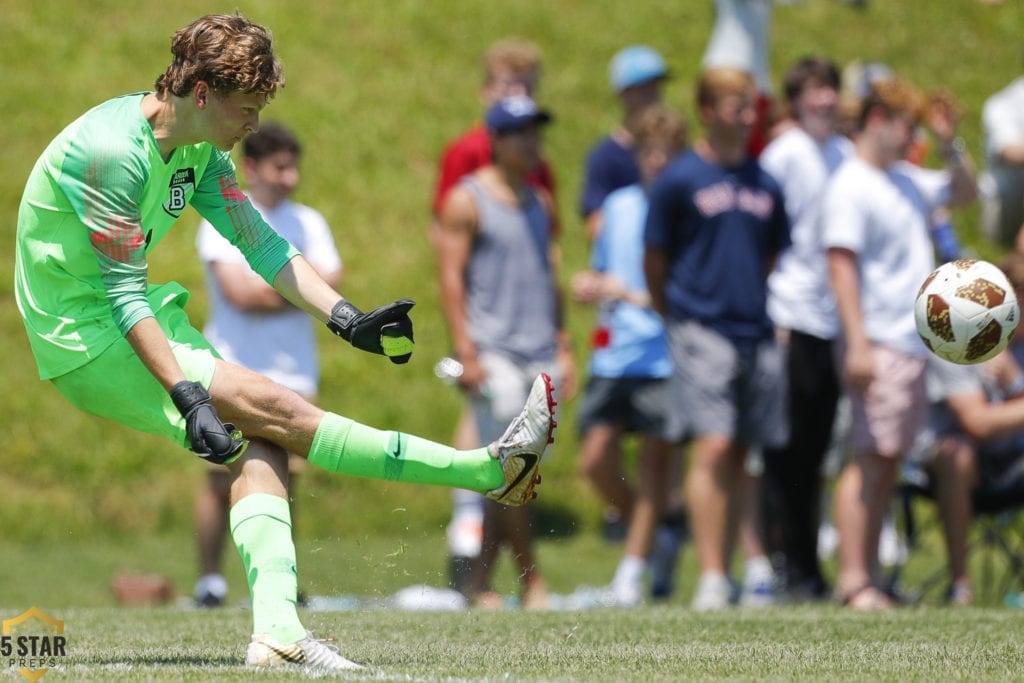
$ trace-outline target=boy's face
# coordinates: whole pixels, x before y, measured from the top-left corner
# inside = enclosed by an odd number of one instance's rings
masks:
[[[492,143],[495,153],[495,157],[502,165],[506,165],[525,173],[532,172],[540,164],[543,135],[541,124],[531,123],[523,128],[497,135],[493,138]]]
[[[802,126],[832,131],[836,123],[839,99],[837,91],[831,84],[824,83],[817,79],[810,79],[804,86],[799,95],[793,102],[794,113]]]
[[[893,161],[905,158],[913,141],[916,127],[916,120],[911,115],[898,113],[883,119],[879,127],[879,138],[885,152],[890,156]]]
[[[204,139],[219,150],[230,151],[242,138],[258,129],[260,113],[267,103],[267,95],[260,94],[232,92],[224,97],[208,90],[202,99],[204,106],[202,110],[206,129]]]
[[[751,88],[740,92],[724,94],[715,103],[701,107],[702,118],[709,138],[720,143],[745,144],[751,133],[757,118],[756,101],[756,91]]]
[[[675,156],[680,151],[670,139],[649,138],[638,143],[635,149],[635,155],[641,174],[642,182],[646,185],[653,181]]]
[[[526,96],[532,98],[537,86],[538,74],[536,70],[516,70],[500,64],[493,67],[490,79],[483,89],[482,99],[488,107],[508,97],[515,96]]]
[[[300,178],[297,156],[289,150],[282,150],[257,160],[249,158],[244,160],[245,177],[249,189],[274,205],[289,198],[294,193]]]

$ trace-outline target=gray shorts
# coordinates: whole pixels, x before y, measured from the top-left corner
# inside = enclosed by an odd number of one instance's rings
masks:
[[[743,445],[756,444],[768,447],[782,447],[788,439],[787,392],[782,353],[773,338],[741,347],[714,330],[694,321],[671,321],[667,327],[668,340],[675,368],[669,391],[668,435],[673,441],[713,435],[725,435]]]
[[[597,425],[609,425],[621,427],[626,431],[661,436],[665,434],[665,423],[668,379],[648,377],[590,377],[583,395],[577,421],[580,434],[585,433]]]
[[[487,376],[485,397],[471,397],[470,401],[478,432],[481,445],[486,445],[500,438],[511,421],[521,412],[533,383],[539,373],[547,373],[552,379],[555,389],[554,395],[557,399],[560,378],[554,360],[542,362],[520,362],[494,352],[481,352],[479,356],[480,363]]]

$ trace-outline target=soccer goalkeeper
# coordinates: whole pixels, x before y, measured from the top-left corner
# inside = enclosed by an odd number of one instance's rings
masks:
[[[64,129],[47,148],[31,171],[19,210],[15,262],[15,293],[40,374],[79,409],[170,439],[212,462],[228,464],[233,474],[230,529],[247,573],[253,604],[253,634],[245,659],[253,666],[295,665],[330,670],[362,668],[304,630],[296,611],[296,564],[287,497],[287,452],[305,455],[312,464],[347,475],[475,489],[502,503],[519,506],[534,497],[538,464],[554,430],[552,388],[546,376],[537,377],[524,409],[498,441],[478,450],[460,451],[399,432],[378,431],[317,407],[266,377],[222,360],[190,322],[183,308],[190,294],[176,282],[153,286],[147,279],[147,258],[189,203],[243,253],[251,267],[288,300],[326,323],[331,330],[357,348],[406,363],[415,347],[407,299],[363,313],[323,281],[305,259],[265,223],[239,189],[229,151],[247,134],[257,129],[260,113],[285,80],[267,30],[239,15],[209,15],[192,22],[172,37],[173,60],[151,91],[129,94],[101,103]]]

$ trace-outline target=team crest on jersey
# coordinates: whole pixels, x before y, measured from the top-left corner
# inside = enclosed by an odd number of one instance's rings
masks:
[[[163,209],[174,218],[178,218],[188,203],[188,199],[193,193],[195,189],[195,173],[192,167],[177,170],[171,178],[168,191],[168,199],[163,205]]]

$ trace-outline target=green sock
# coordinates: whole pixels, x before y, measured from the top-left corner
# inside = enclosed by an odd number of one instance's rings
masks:
[[[287,500],[270,494],[256,493],[242,498],[230,509],[230,527],[233,539],[243,560],[252,600],[253,633],[268,635],[283,644],[291,644],[307,636],[297,614],[297,577],[295,547],[293,542],[289,504]]]
[[[315,435],[308,459],[312,463],[327,470],[359,477],[448,486],[484,492],[497,488],[505,481],[499,462],[484,448],[462,451],[417,437],[398,432],[377,430],[332,413],[326,413]]]

